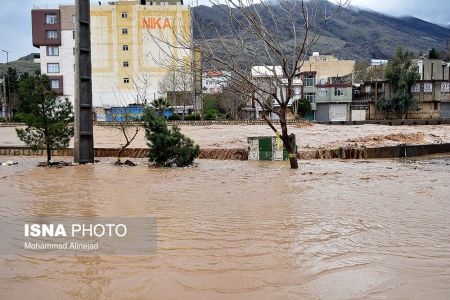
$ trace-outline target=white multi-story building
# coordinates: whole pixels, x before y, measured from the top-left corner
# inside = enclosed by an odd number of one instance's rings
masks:
[[[202,90],[204,93],[211,94],[215,94],[222,93],[224,88],[225,88],[229,85],[231,74],[231,72],[225,71],[211,71],[207,72],[202,73]]]
[[[92,71],[93,106],[124,106],[134,103],[151,102],[158,94],[158,83],[167,71],[167,48],[169,44],[157,43],[157,39],[163,37],[168,39],[176,36],[184,40],[189,39],[191,34],[190,9],[176,0],[168,1],[120,0],[103,5],[91,5],[91,49]],[[32,9],[33,45],[40,48],[40,55],[41,73],[49,76],[52,88],[60,95],[74,101],[75,39],[75,5],[61,5],[56,9]],[[175,57],[169,57],[175,61],[191,61],[190,51],[171,51]]]
[[[255,114],[255,118],[259,118],[263,109],[260,104],[269,101],[274,110],[278,109],[281,106],[275,100],[270,98],[267,93],[271,91],[275,92],[278,96],[278,98],[285,101],[284,96],[287,95],[287,79],[283,77],[283,72],[281,66],[253,66],[251,70],[252,78],[257,86],[268,92],[256,91],[254,97],[260,101],[251,104],[254,106],[253,110]],[[294,102],[300,99],[303,83],[300,78],[294,78],[292,84],[293,94],[288,103],[288,107],[292,108],[292,111],[295,111]],[[270,119],[278,119],[278,115],[274,113],[270,113]]]

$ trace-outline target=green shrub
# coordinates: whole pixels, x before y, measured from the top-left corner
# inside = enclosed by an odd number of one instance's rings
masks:
[[[200,152],[200,149],[198,145],[194,145],[194,142],[189,138],[180,133],[180,129],[174,124],[171,129],[168,128],[166,120],[158,115],[150,107],[145,110],[143,121],[144,120],[145,135],[147,140],[147,143],[150,148],[149,155],[149,161],[164,167],[184,167],[192,164],[195,158],[197,158]]]
[[[204,117],[205,120],[213,120],[217,118],[218,112],[216,111],[210,111],[206,113]]]
[[[219,103],[219,98],[217,95],[211,94],[206,94],[203,99],[203,111],[205,115],[205,116],[209,113],[214,113],[219,111],[220,110]]]
[[[185,120],[199,120],[201,119],[199,115],[195,114],[190,114],[185,116]]]
[[[25,117],[23,113],[18,113],[18,114],[14,116],[9,120],[12,122],[16,122],[20,123],[25,122],[26,117]]]
[[[304,98],[301,99],[296,101],[297,108],[297,112],[298,114],[301,118],[305,118],[306,115],[312,111],[312,107],[310,101]]]
[[[181,120],[181,117],[177,114],[173,114],[171,115],[166,119],[171,120]]]

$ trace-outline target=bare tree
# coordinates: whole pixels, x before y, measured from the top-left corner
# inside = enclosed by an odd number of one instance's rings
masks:
[[[114,125],[114,129],[120,132],[124,139],[124,143],[120,145],[116,153],[116,160],[115,164],[122,165],[121,159],[124,151],[134,141],[137,136],[139,132],[141,127],[135,114],[129,110],[128,106],[129,100],[118,89],[112,91],[115,95],[116,101],[121,108],[119,111],[111,112],[111,118]],[[140,92],[136,92],[137,96]],[[138,90],[136,87],[136,91]]]
[[[137,120],[135,115],[128,111],[124,109],[124,112],[121,117],[117,123],[116,128],[120,130],[125,140],[125,142],[121,145],[117,152],[116,158],[116,164],[121,164],[122,155],[124,151],[134,140],[137,136],[140,130],[140,125],[136,123]]]
[[[219,98],[219,105],[220,109],[224,111],[226,115],[230,116],[233,119],[240,119],[242,110],[244,108],[249,104],[252,105],[250,102],[252,98],[252,93],[245,89],[244,89],[242,85],[236,86],[232,81],[228,86],[224,87],[222,92]]]
[[[335,0],[334,4],[321,0],[264,0],[260,1],[248,0],[209,0],[219,10],[222,18],[219,22],[209,22],[202,19],[196,19],[193,24],[196,28],[196,39],[193,38],[189,27],[185,27],[185,33],[181,24],[174,27],[173,36],[169,38],[159,33],[148,32],[159,45],[170,45],[161,49],[167,57],[176,58],[179,51],[198,49],[201,53],[203,61],[207,61],[209,65],[218,70],[227,70],[231,72],[230,80],[237,86],[250,87],[256,96],[252,97],[262,109],[261,115],[270,127],[282,140],[285,148],[288,152],[291,168],[298,168],[296,153],[295,136],[288,133],[287,118],[289,107],[294,99],[296,85],[299,79],[299,70],[321,36],[329,20],[335,16],[343,6],[348,5],[349,0]],[[255,74],[252,74],[252,66],[262,66],[263,74],[266,80],[255,80]],[[280,125],[281,134],[270,117],[273,113],[278,116]]]
[[[158,83],[159,93],[164,95],[171,105],[177,107],[177,109],[180,105],[183,109],[182,118],[184,119],[186,110],[186,106],[193,106],[191,93],[192,89],[192,81],[191,72],[188,70],[184,70],[180,68],[175,68],[173,69],[169,69],[162,79]]]
[[[156,95],[151,93],[151,84],[154,79],[153,75],[149,72],[143,71],[139,71],[144,69],[142,65],[140,65],[136,68],[128,67],[124,69],[131,80],[132,85],[125,93],[117,85],[113,90],[115,97],[115,104],[122,108],[114,113],[112,113],[113,128],[121,133],[124,140],[123,142],[117,150],[116,155],[117,157],[116,164],[122,164],[121,160],[123,153],[137,137],[141,128],[140,120],[137,108],[134,112],[130,110],[129,104],[135,104],[137,107],[142,106],[146,106],[151,102],[157,100]]]
[[[365,61],[357,61],[354,68],[354,82],[361,83],[365,81],[372,81],[383,80],[385,77],[385,73],[386,65],[384,64],[371,66],[369,62]]]

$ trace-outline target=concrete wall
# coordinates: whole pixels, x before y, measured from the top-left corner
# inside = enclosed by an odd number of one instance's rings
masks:
[[[60,6],[61,18],[61,30],[75,30],[75,24],[74,20],[75,14],[75,6],[73,5],[62,5]]]
[[[339,147],[332,149],[321,149],[297,152],[297,157],[301,159],[363,159],[392,158],[411,157],[435,154],[444,153],[450,153],[450,142],[443,144],[409,145],[403,145],[380,147],[367,148],[363,146],[357,146]],[[247,160],[249,156],[249,148],[205,148],[200,151],[199,159],[241,160]],[[45,156],[46,152],[42,150],[33,151],[25,147],[0,147],[0,156],[6,156],[10,155],[17,156]],[[123,157],[138,158],[144,158],[148,157],[148,148],[130,148],[124,150]],[[105,157],[115,157],[118,149],[98,148],[94,150],[96,158]],[[60,150],[53,150],[52,156],[73,156],[73,149],[64,149]]]
[[[316,82],[319,83],[321,78],[337,77],[352,74],[354,70],[355,62],[354,60],[338,60],[332,56],[320,56],[318,57],[310,57],[309,61],[304,61],[302,66],[300,68],[300,72],[309,72],[313,71],[317,72],[316,77]],[[324,57],[326,61],[320,59]]]

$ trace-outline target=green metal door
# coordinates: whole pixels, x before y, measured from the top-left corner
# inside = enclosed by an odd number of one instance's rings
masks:
[[[272,138],[270,137],[266,138],[260,138],[259,141],[259,160],[272,160]]]
[[[305,115],[305,120],[312,121],[314,121],[314,112],[310,112]]]

